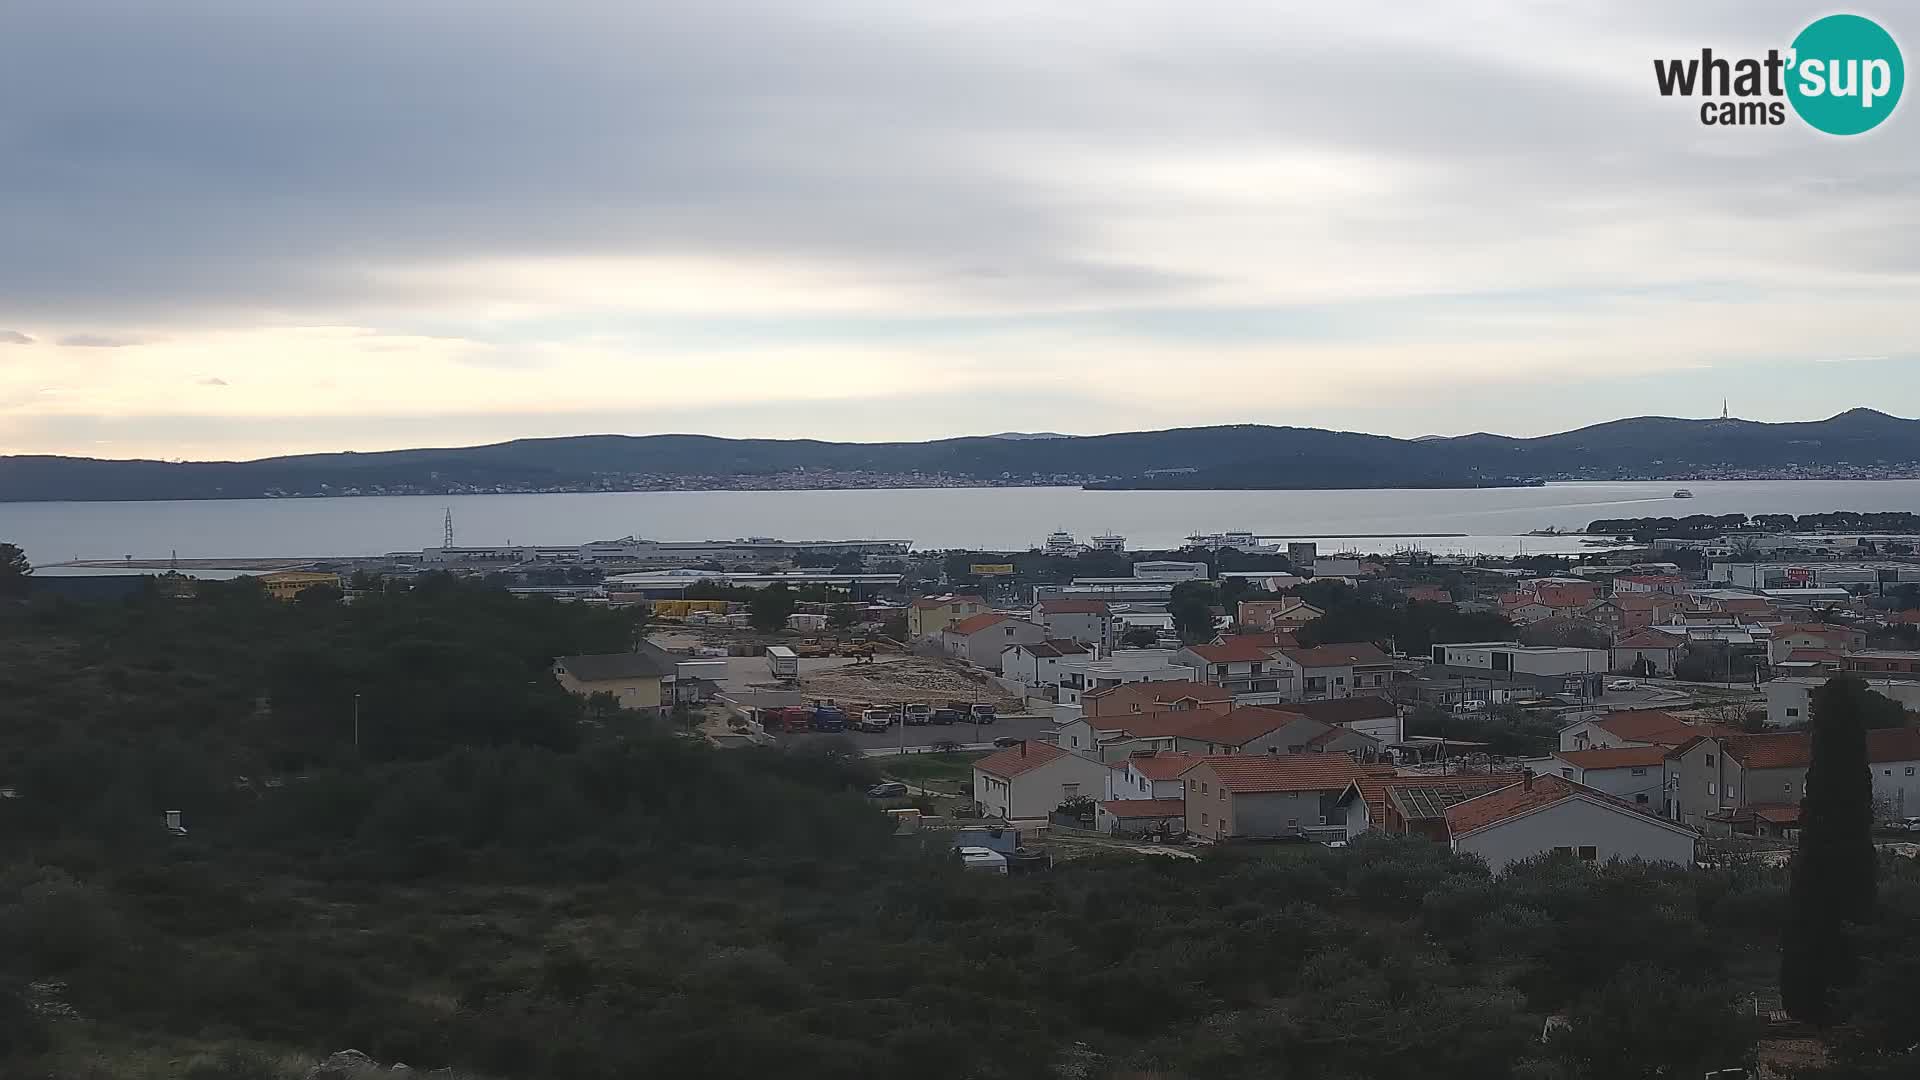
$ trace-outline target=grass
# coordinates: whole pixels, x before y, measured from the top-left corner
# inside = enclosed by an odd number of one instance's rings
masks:
[[[933,788],[951,784],[969,786],[972,781],[972,763],[988,755],[983,752],[953,752],[949,753],[907,755],[877,759],[880,769],[887,778],[923,787]]]

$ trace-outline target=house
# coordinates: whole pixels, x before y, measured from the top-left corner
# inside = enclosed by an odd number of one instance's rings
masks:
[[[912,601],[907,612],[909,640],[939,639],[946,628],[963,620],[990,611],[987,603],[981,596],[970,594],[947,594],[919,597]]]
[[[1627,631],[1625,614],[1620,605],[1611,599],[1600,599],[1580,609],[1581,618],[1601,628],[1608,633],[1611,638],[1617,640]]]
[[[1772,728],[1803,728],[1811,718],[1811,695],[1828,681],[1828,675],[1792,675],[1772,679],[1764,684],[1767,697],[1768,726]],[[1899,703],[1907,711],[1920,711],[1920,681],[1886,678],[1871,678],[1865,680],[1871,691]]]
[[[1701,735],[1729,735],[1741,733],[1736,729],[1714,725],[1694,724],[1663,710],[1621,710],[1588,716],[1561,729],[1559,736],[1559,750],[1576,750],[1652,746],[1677,747]]]
[[[589,698],[596,694],[611,694],[622,709],[657,711],[668,704],[676,671],[675,657],[643,640],[635,651],[626,653],[565,656],[554,659],[552,670],[562,688],[577,696]]]
[[[1325,611],[1297,598],[1284,597],[1276,600],[1261,600],[1241,601],[1238,606],[1235,621],[1242,626],[1253,629],[1294,631],[1323,615]]]
[[[1661,593],[1677,597],[1685,593],[1689,583],[1687,579],[1678,575],[1666,574],[1618,576],[1613,581],[1613,591],[1616,596],[1625,593]]]
[[[1702,735],[1667,752],[1665,767],[1665,817],[1722,837],[1740,830],[1778,836],[1798,823],[1798,805],[1805,793],[1806,772],[1811,759],[1811,740],[1806,732],[1762,734]]]
[[[1635,631],[1617,639],[1611,649],[1611,670],[1618,673],[1632,674],[1642,677],[1671,677],[1674,664],[1685,652],[1686,643],[1684,639],[1649,628]]]
[[[1168,751],[1141,751],[1110,763],[1105,800],[1142,800],[1182,798],[1186,789],[1181,775],[1203,755]]]
[[[943,650],[947,656],[984,668],[999,669],[1001,654],[1007,646],[1019,644],[1033,645],[1045,640],[1045,631],[1039,625],[999,613],[983,613],[956,622],[941,632]]]
[[[1336,802],[1342,810],[1348,840],[1370,831],[1390,835],[1418,834],[1443,843],[1448,839],[1445,824],[1445,809],[1453,804],[1508,785],[1520,779],[1519,773],[1438,776],[1364,776],[1354,779]]]
[[[1867,731],[1868,757],[1873,780],[1873,796],[1879,816],[1886,820],[1920,816],[1920,777],[1915,774],[1920,768],[1920,728],[1908,727]]]
[[[1101,600],[1073,599],[1047,599],[1034,604],[1030,620],[1044,627],[1048,640],[1069,640],[1096,647],[1103,653],[1114,648],[1114,623],[1108,603]]]
[[[1449,604],[1453,603],[1453,597],[1447,589],[1432,585],[1409,585],[1402,590],[1403,597],[1410,602],[1415,602]]]
[[[1561,750],[1552,755],[1549,766],[1562,777],[1622,799],[1650,812],[1662,807],[1665,778],[1665,762],[1669,747],[1657,745],[1605,749]]]
[[[261,575],[256,579],[272,598],[284,601],[293,600],[306,589],[318,586],[325,586],[337,589],[342,588],[342,579],[337,573],[300,571],[281,571]]]
[[[1433,646],[1433,665],[1437,674],[1476,676],[1524,686],[1540,693],[1592,698],[1599,696],[1611,659],[1609,650],[1543,646],[1525,646],[1515,642],[1440,643]]]
[[[1479,855],[1496,874],[1519,861],[1550,852],[1562,852],[1589,862],[1636,860],[1693,865],[1698,834],[1694,830],[1636,809],[1632,804],[1562,777],[1526,775],[1509,785],[1456,803],[1445,810],[1446,832],[1454,852]]]
[[[1608,602],[1621,613],[1619,631],[1630,632],[1654,624],[1668,621],[1683,609],[1682,600],[1675,594],[1660,592],[1615,593]]]
[[[1213,712],[1195,709],[1144,713],[1128,716],[1089,718],[1083,715],[1056,728],[1056,744],[1074,752],[1087,754],[1107,763],[1119,762],[1136,753],[1177,751],[1179,737],[1195,724],[1214,716]]]
[[[1063,664],[1063,677],[1060,683],[1059,701],[1064,704],[1082,704],[1085,695],[1129,683],[1152,681],[1189,681],[1193,674],[1192,669],[1172,663],[1174,651],[1169,649],[1123,649],[1114,650],[1095,660],[1090,652],[1083,664]]]
[[[1086,693],[1081,697],[1082,715],[1087,720],[1121,718],[1161,712],[1182,712],[1196,710],[1224,713],[1233,707],[1233,695],[1217,686],[1182,680],[1155,680],[1129,683]]]
[[[1776,603],[1766,596],[1741,590],[1719,589],[1690,589],[1687,593],[1687,598],[1699,608],[1709,612],[1729,614],[1744,621],[1760,621],[1769,620],[1776,614]]]
[[[1883,678],[1920,680],[1920,652],[1900,650],[1861,650],[1846,654],[1843,660],[1843,670],[1866,677],[1877,676]]]
[[[1379,648],[1368,642],[1325,644],[1313,647],[1276,650],[1274,656],[1287,672],[1295,700],[1311,700],[1348,697],[1361,692],[1384,694],[1393,677],[1393,662]]]
[[[1365,735],[1382,744],[1403,742],[1405,735],[1403,718],[1395,702],[1384,696],[1367,694],[1349,697],[1277,704],[1266,707],[1275,710],[1303,715],[1334,727],[1346,728]]]
[[[1379,757],[1384,746],[1379,741],[1357,731],[1334,726],[1301,714],[1260,707],[1245,707],[1218,716],[1208,715],[1176,734],[1175,749],[1200,755],[1346,753],[1358,760],[1373,760]]]
[[[1087,647],[1074,640],[1048,640],[1032,644],[1015,644],[1004,647],[1000,657],[1000,671],[1003,678],[1016,682],[1029,689],[1059,686],[1068,675],[1079,670],[1092,655]]]
[[[1173,663],[1192,668],[1196,680],[1236,693],[1290,693],[1294,685],[1291,672],[1275,660],[1276,650],[1251,634],[1221,638],[1219,644],[1188,645],[1173,656]]]
[[[1090,757],[1076,754],[1047,743],[1024,741],[973,763],[973,797],[986,814],[1011,820],[1045,818],[1065,800],[1083,796],[1096,799],[1104,792],[1108,766]]]
[[[1182,775],[1186,783],[1186,822],[1189,833],[1214,840],[1295,837],[1330,826],[1345,828],[1338,798],[1356,777],[1392,775],[1391,766],[1359,765],[1343,755],[1325,754],[1278,756],[1261,754],[1202,758]]]

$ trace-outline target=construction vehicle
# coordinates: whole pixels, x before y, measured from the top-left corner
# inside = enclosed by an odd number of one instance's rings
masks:
[[[815,714],[814,710],[797,706],[788,706],[762,710],[761,718],[763,730],[775,734],[786,734],[803,733],[812,729]]]
[[[816,703],[811,714],[811,722],[812,730],[819,732],[837,733],[846,731],[849,721],[847,713],[832,702]]]

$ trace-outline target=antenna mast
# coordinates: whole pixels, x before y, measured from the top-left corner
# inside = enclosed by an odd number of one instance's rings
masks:
[[[443,548],[451,548],[454,544],[454,532],[453,517],[450,506],[445,510],[444,523]]]

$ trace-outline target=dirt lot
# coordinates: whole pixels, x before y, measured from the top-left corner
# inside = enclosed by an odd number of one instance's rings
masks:
[[[1017,712],[1023,703],[1007,693],[987,675],[954,661],[922,657],[901,657],[801,675],[800,688],[809,698],[831,698],[838,701],[882,706],[921,701],[938,707],[950,700],[992,704],[1002,712]]]

